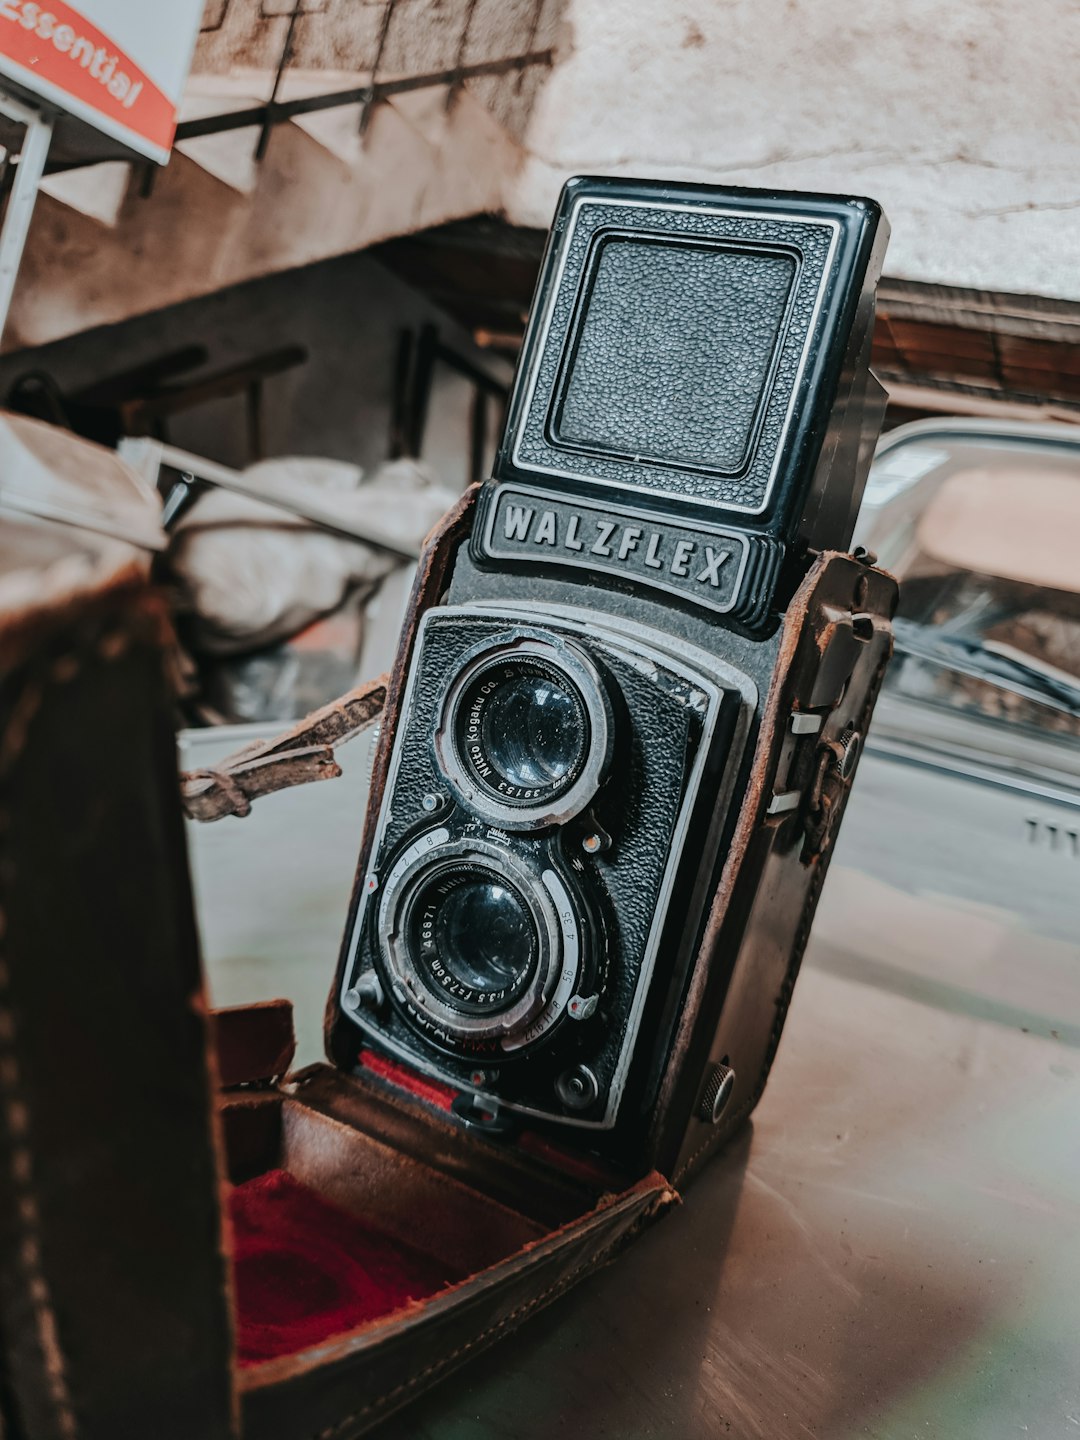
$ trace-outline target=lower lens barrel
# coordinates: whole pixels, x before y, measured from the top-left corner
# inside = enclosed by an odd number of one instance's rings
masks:
[[[527,984],[537,963],[538,943],[535,925],[524,897],[505,878],[484,866],[464,863],[440,870],[418,889],[411,908],[410,941],[414,965],[426,974],[428,983],[452,1006],[468,1013],[492,1013],[511,1005]]]

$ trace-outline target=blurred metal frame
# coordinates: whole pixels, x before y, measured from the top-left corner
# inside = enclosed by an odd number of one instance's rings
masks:
[[[496,403],[503,414],[509,397],[509,384],[443,342],[437,326],[425,323],[417,333],[404,329],[399,339],[392,404],[390,458],[405,456],[419,459],[422,454],[428,415],[437,365],[443,365],[470,383],[472,388],[469,418],[469,483],[476,483],[486,478],[485,453],[490,401]]]
[[[368,519],[362,524],[351,521],[307,494],[300,496],[277,485],[253,481],[240,472],[159,441],[142,437],[122,440],[117,452],[151,488],[160,494],[165,471],[177,472],[163,495],[162,525],[168,533],[190,502],[207,486],[217,487],[256,502],[274,507],[340,537],[361,542],[409,561],[415,561],[420,552]]]
[[[14,182],[8,195],[0,228],[0,336],[4,329],[37,195],[39,182],[44,173],[52,137],[54,120],[50,112],[30,105],[12,95],[6,89],[0,89],[0,115],[25,129],[25,133],[14,169]]]

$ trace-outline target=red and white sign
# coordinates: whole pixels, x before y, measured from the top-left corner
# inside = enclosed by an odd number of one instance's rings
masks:
[[[164,163],[168,158],[175,129],[177,108],[189,71],[205,0],[80,0],[77,5],[61,0],[0,0],[0,73],[49,104],[74,115],[145,156]]]

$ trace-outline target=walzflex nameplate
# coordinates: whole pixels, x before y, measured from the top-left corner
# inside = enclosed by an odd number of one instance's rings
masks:
[[[491,559],[576,566],[595,572],[602,571],[678,595],[720,613],[730,612],[738,602],[751,550],[747,534],[680,523],[655,514],[511,486],[500,486],[489,503],[479,551]]]

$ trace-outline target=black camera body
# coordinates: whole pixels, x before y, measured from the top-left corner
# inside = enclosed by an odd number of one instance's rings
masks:
[[[658,957],[673,948],[663,935],[670,916],[682,927],[700,878],[682,857],[716,849],[725,783],[731,787],[757,693],[739,672],[634,626],[606,625],[554,604],[538,627],[529,603],[449,605],[427,612],[419,636],[421,663],[414,667],[369,881],[371,921],[359,951],[369,964],[347,988],[342,1001],[363,1023],[378,1022],[380,1038],[464,1089],[474,1089],[530,1115],[593,1130],[610,1128],[617,1116]],[[516,708],[543,740],[546,770],[499,725]],[[364,978],[373,997],[382,991],[382,1006],[364,1003]]]
[[[580,178],[566,185],[553,225],[493,478],[427,557],[397,668],[375,768],[372,806],[329,1024],[330,1054],[349,1065],[366,1046],[452,1089],[464,1124],[502,1134],[528,1125],[636,1167],[689,1165],[750,1109],[765,1081],[884,659],[895,586],[860,560],[831,554],[848,546],[883,406],[868,364],[876,285],[888,229],[872,201]]]

